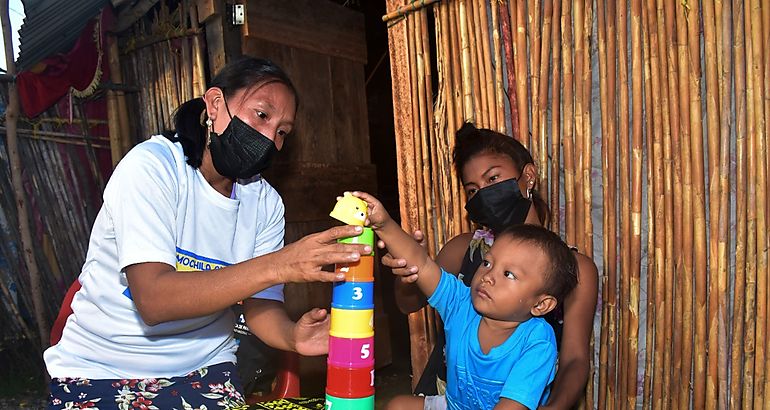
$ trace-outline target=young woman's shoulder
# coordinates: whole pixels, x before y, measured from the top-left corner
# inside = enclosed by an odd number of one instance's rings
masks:
[[[587,346],[581,346],[587,348],[588,339],[592,325],[598,296],[598,271],[596,266],[592,259],[585,255],[575,251],[577,266],[577,275],[578,279],[576,287],[565,300],[564,319],[565,323],[570,323],[569,328],[565,325],[562,337],[563,342],[567,336],[572,337],[576,340],[584,340]],[[568,329],[571,334],[573,330],[579,330],[578,335],[567,335]]]
[[[591,283],[595,285],[597,283],[598,275],[598,270],[596,265],[593,260],[589,257],[577,251],[574,254],[576,259],[578,271],[578,283],[584,280]]]
[[[473,233],[462,233],[449,240],[440,250],[436,258],[436,262],[447,272],[456,273],[460,271],[462,264],[462,259],[468,249],[470,242],[473,237]]]

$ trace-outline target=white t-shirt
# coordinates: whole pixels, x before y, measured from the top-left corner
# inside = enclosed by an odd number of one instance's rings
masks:
[[[155,136],[131,150],[120,162],[105,188],[103,205],[94,223],[85,264],[79,277],[82,287],[72,301],[73,313],[68,319],[59,343],[45,351],[44,356],[49,374],[53,377],[81,377],[95,379],[167,377],[182,376],[201,367],[235,360],[236,343],[232,335],[234,319],[230,309],[202,317],[172,321],[149,327],[143,322],[130,296],[124,269],[129,265],[146,262],[163,262],[181,271],[217,269],[280,249],[284,239],[284,205],[277,191],[260,177],[235,184],[234,200],[223,196],[210,185],[199,171],[186,164],[182,146],[161,136]],[[253,297],[283,301],[283,285],[278,285],[258,293]]]

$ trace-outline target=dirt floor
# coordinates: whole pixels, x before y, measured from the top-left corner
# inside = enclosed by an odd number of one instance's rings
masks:
[[[42,391],[30,391],[26,392],[21,392],[9,397],[0,397],[0,410],[23,409],[45,409],[47,405],[46,393]]]

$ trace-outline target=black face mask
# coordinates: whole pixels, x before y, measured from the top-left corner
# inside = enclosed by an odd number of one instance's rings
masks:
[[[477,191],[473,197],[466,203],[465,208],[471,220],[488,228],[497,233],[512,225],[521,224],[526,220],[532,202],[522,195],[517,180],[512,178],[483,188]]]
[[[278,150],[273,141],[235,116],[231,116],[231,120],[226,129],[219,135],[211,131],[209,147],[214,167],[220,175],[233,179],[247,179],[251,178],[267,169]]]

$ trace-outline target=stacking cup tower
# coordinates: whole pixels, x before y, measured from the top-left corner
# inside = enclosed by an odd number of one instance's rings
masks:
[[[369,255],[362,255],[359,261],[355,263],[335,265],[335,271],[345,273],[345,282],[335,282],[332,299],[329,350],[327,366],[326,410],[374,410],[374,369],[373,284],[374,235],[371,228],[364,227],[362,233],[358,236],[338,240],[345,243],[367,244],[371,246],[373,252]],[[363,226],[367,215],[367,204],[358,198],[346,193],[336,204],[330,216],[347,224]]]

